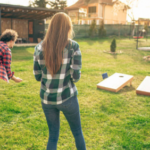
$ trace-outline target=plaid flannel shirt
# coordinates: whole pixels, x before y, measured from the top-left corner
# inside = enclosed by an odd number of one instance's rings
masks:
[[[43,56],[42,43],[42,42],[38,44],[35,48],[34,57],[34,67],[33,72],[37,81],[41,81],[40,95],[42,102],[46,104],[50,104],[54,105],[63,103],[64,102],[69,99],[69,98],[78,94],[77,89],[74,83],[75,82],[76,82],[80,79],[81,71],[80,73],[81,65],[81,51],[80,51],[78,43],[72,40],[70,40],[69,44],[66,46],[63,52],[63,59],[62,64],[58,72],[52,77],[51,75],[45,66],[45,61]]]
[[[11,66],[10,68],[11,64],[11,51],[8,46],[7,44],[2,41],[0,41],[0,79],[2,79],[7,82],[9,82],[9,78],[10,79],[13,77],[14,73],[15,72],[11,72]]]

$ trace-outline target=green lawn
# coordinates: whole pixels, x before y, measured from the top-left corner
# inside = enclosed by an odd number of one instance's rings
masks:
[[[135,49],[135,40],[123,39],[117,39],[117,50],[121,50],[123,53],[116,56],[105,53],[103,53],[103,50],[109,50],[112,39],[98,39],[77,39],[82,53],[82,61],[83,63],[81,80],[76,84],[78,89],[79,94],[78,96],[80,107],[82,127],[86,143],[87,150],[146,150],[150,149],[150,97],[136,95],[136,89],[141,82],[146,76],[150,76],[150,62],[143,61],[143,56],[150,55],[150,52],[139,51]],[[35,81],[33,74],[33,57],[34,47],[25,48],[21,47],[12,49],[12,70],[15,71],[15,75],[23,78],[23,82],[18,84],[17,84],[12,81],[8,84],[0,80],[0,150],[45,150],[48,137],[48,129],[43,111],[41,107],[41,101],[39,97],[40,83]],[[115,73],[115,72],[133,75],[134,77],[132,88],[128,85],[117,93],[114,93],[102,90],[98,90],[96,86],[102,79],[101,73],[107,72],[109,76]],[[58,145],[58,150],[76,150],[74,140],[67,122],[62,113],[61,114],[60,135]]]

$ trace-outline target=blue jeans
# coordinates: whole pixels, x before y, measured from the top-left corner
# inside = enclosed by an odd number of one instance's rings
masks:
[[[65,102],[61,104],[57,105],[46,104],[42,103],[42,107],[46,117],[47,122],[49,129],[49,138],[47,146],[47,150],[56,150],[57,148],[57,144],[59,136],[60,120],[60,111],[62,111],[66,118],[70,126],[73,136],[74,136],[77,149],[78,150],[86,150],[85,142],[84,139],[82,131],[80,117],[79,106],[77,96],[73,96],[75,97],[72,97],[68,100]]]

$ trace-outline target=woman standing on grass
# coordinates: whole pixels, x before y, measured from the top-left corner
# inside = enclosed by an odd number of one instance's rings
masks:
[[[13,48],[14,45],[18,35],[16,31],[12,30],[7,30],[9,29],[5,30],[2,34],[0,38],[0,79],[5,80],[3,81],[9,82],[10,79],[14,80],[16,82],[20,82],[23,80],[19,78],[14,76],[14,72],[11,72],[11,52],[10,48]]]
[[[42,102],[42,107],[46,117],[47,122],[49,129],[49,138],[47,146],[47,150],[57,150],[57,143],[59,135],[60,120],[59,118],[61,110],[66,118],[70,126],[72,132],[75,139],[76,146],[78,150],[86,150],[85,143],[81,127],[79,107],[78,103],[77,94],[77,89],[74,83],[80,79],[81,59],[81,54],[78,43],[70,39],[72,35],[72,23],[70,17],[64,13],[56,13],[51,20],[47,33],[43,41],[35,47],[34,60],[34,74],[37,81],[41,81],[41,86],[40,95]]]

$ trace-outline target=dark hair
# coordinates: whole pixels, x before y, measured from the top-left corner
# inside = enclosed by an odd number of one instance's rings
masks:
[[[7,29],[2,33],[2,35],[0,37],[0,41],[7,42],[12,41],[10,40],[15,41],[16,41],[16,40],[18,36],[17,32],[15,30]]]

